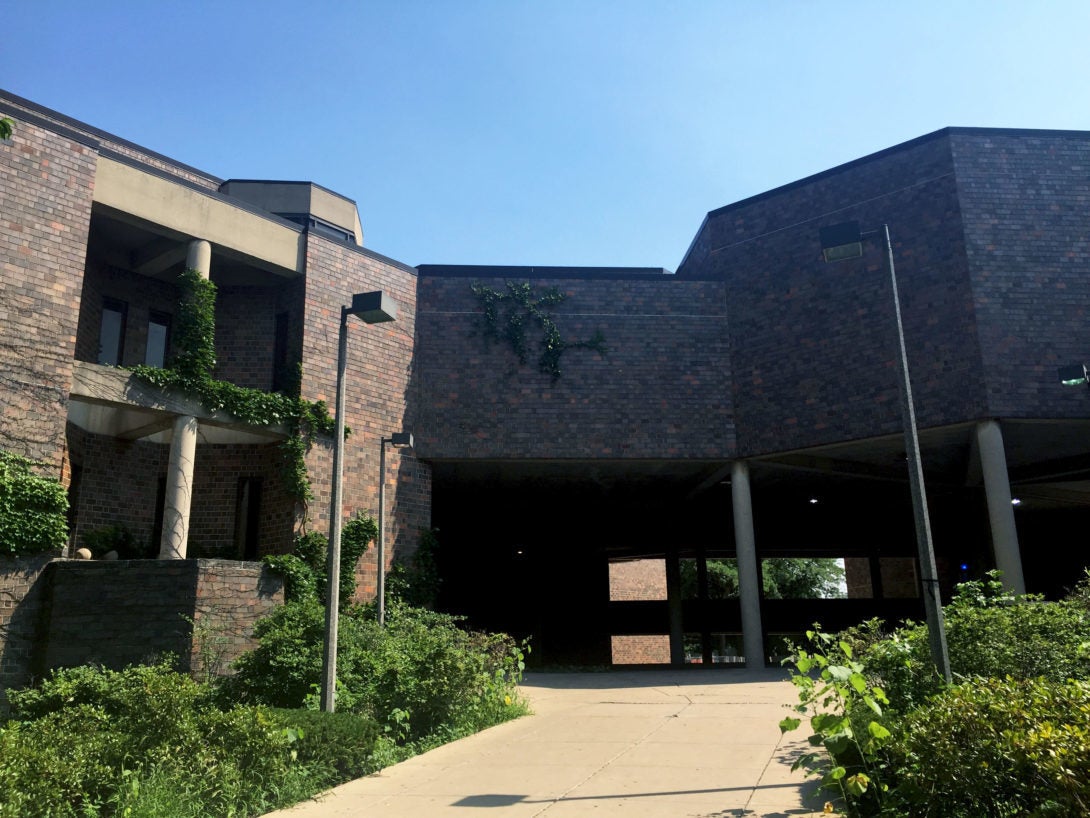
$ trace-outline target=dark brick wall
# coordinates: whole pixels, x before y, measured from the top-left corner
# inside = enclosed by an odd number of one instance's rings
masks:
[[[297,363],[303,316],[302,286],[296,279],[276,285],[264,287],[220,287],[217,293],[216,324],[216,376],[241,386],[269,391],[273,386],[276,315],[285,311],[289,316],[289,346],[292,352],[288,358]],[[212,280],[217,279],[213,269]]]
[[[24,122],[18,122],[11,142],[0,144],[0,396],[0,448],[46,461],[60,469],[63,460],[65,411],[69,394],[96,157],[92,148]]]
[[[0,557],[0,718],[7,712],[6,689],[26,686],[32,679],[37,645],[41,637],[42,611],[45,596],[42,575],[55,554],[24,557]]]
[[[332,410],[335,405],[340,306],[350,303],[352,294],[382,289],[398,303],[398,321],[371,325],[350,316],[346,384],[346,424],[352,431],[345,445],[343,500],[346,518],[358,511],[377,516],[379,440],[403,429],[419,433],[412,409],[417,391],[413,366],[413,349],[417,311],[417,278],[413,270],[312,234],[307,238],[307,269],[304,324],[302,396],[310,400],[324,399]],[[419,530],[430,525],[431,469],[417,459],[416,451],[387,449],[387,559],[415,551]],[[309,511],[309,528],[325,533],[328,529],[332,457],[328,441],[312,450],[306,459],[315,497]],[[364,557],[359,570],[361,598],[373,595],[376,581],[376,559],[373,547]]]
[[[993,416],[1055,418],[1086,417],[1085,391],[1065,388],[1058,383],[1056,367],[1090,360],[1090,134],[1063,132],[970,132],[954,134],[951,140],[962,207],[973,294],[987,383],[988,412]]]
[[[709,277],[725,281],[739,455],[747,456],[899,432],[901,425],[898,394],[899,360],[890,288],[881,242],[868,243],[865,258],[826,265],[820,257],[819,227],[856,218],[865,228],[890,223],[918,418],[922,426],[937,426],[982,416],[986,407],[980,353],[949,137],[942,132],[710,213],[678,275],[682,277]]]
[[[93,663],[116,669],[171,653],[180,659],[183,668],[197,674],[212,670],[226,671],[229,662],[254,645],[252,634],[254,623],[284,601],[282,580],[262,565],[221,560],[202,560],[89,562],[65,560],[53,563],[47,578],[47,596],[41,662],[43,670]],[[218,654],[209,663],[208,651]],[[195,637],[193,622],[200,623]]]
[[[651,279],[534,279],[535,288],[558,287],[568,298],[552,310],[563,339],[584,340],[601,330],[608,354],[576,349],[565,352],[560,363],[562,374],[555,383],[537,369],[537,352],[532,350],[523,367],[507,344],[486,345],[476,326],[482,311],[470,288],[474,282],[505,292],[506,279],[427,276],[420,279],[420,309],[416,365],[421,388],[420,411],[416,427],[422,457],[461,459],[518,458],[721,458],[730,454],[734,441],[726,346],[724,286],[713,281],[680,281],[670,277]],[[541,336],[531,327],[526,335],[534,342]]]

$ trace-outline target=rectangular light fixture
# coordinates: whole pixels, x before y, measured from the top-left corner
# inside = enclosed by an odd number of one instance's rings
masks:
[[[1060,382],[1066,386],[1076,386],[1088,383],[1088,371],[1083,363],[1078,365],[1069,365],[1058,367],[1058,373]]]
[[[355,315],[368,324],[392,321],[396,320],[398,312],[396,302],[383,291],[374,291],[353,295],[351,305],[346,311],[348,314]]]
[[[852,221],[821,228],[819,232],[825,262],[833,262],[862,256],[862,236],[859,223]]]

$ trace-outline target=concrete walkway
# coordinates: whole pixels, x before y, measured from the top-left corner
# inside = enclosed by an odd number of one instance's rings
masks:
[[[589,674],[527,674],[522,690],[534,714],[439,748],[368,777],[345,784],[315,800],[272,814],[280,818],[337,818],[357,815],[372,818],[495,818],[605,816],[617,815],[632,818],[726,818],[736,816],[804,816],[818,814],[822,801],[814,796],[813,783],[789,768],[805,744],[801,730],[782,738],[777,724],[788,712],[784,707],[796,698],[782,671],[711,670],[629,671]]]

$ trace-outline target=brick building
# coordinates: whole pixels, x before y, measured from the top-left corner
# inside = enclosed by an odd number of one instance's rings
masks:
[[[201,263],[217,287],[217,376],[248,387],[276,388],[286,368],[302,365],[302,396],[333,402],[339,308],[358,292],[382,289],[400,304],[397,323],[350,326],[345,511],[376,511],[379,439],[403,428],[414,432],[416,447],[390,458],[391,555],[411,553],[421,526],[440,527],[444,606],[481,625],[533,636],[537,659],[608,663],[618,644],[667,646],[672,661],[774,651],[771,640],[819,620],[831,628],[870,616],[922,616],[898,393],[898,352],[883,248],[868,245],[862,258],[828,266],[821,261],[819,228],[848,220],[891,227],[941,586],[1001,564],[1012,586],[1055,595],[1074,582],[1088,561],[1083,535],[1090,505],[1090,394],[1059,385],[1056,368],[1090,356],[1086,306],[1090,293],[1090,133],[948,128],[709,213],[678,269],[408,266],[365,248],[353,202],[316,184],[219,179],[11,95],[0,95],[0,111],[17,120],[14,138],[0,147],[2,296],[0,311],[0,446],[44,460],[72,487],[75,542],[86,531],[119,521],[148,541],[159,538],[172,449],[184,417],[197,426],[188,552],[246,558],[288,548],[302,517],[279,479],[281,428],[252,428],[180,397],[152,395],[115,367],[168,356],[178,271]],[[709,565],[748,554],[759,571],[766,560],[795,556],[837,557],[849,568],[848,599],[765,600],[747,578],[748,607],[709,591]],[[536,298],[557,291],[564,299],[541,308],[562,337],[559,377],[537,367],[539,323],[521,314],[530,345],[523,364],[503,335],[490,343],[484,299],[512,293],[511,284]],[[316,446],[307,457],[315,492],[307,523],[323,531],[328,504],[329,446]],[[625,563],[648,564],[642,595],[616,588]],[[373,551],[363,592],[374,592]]]

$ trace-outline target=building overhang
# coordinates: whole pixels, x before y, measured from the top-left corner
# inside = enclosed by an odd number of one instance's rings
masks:
[[[140,440],[165,444],[172,440],[174,419],[180,416],[190,416],[198,419],[200,441],[213,444],[264,444],[286,439],[290,433],[284,426],[255,426],[244,422],[225,412],[208,410],[197,400],[176,390],[162,389],[146,383],[124,369],[76,361],[73,367],[73,381],[68,410],[68,421],[87,432],[132,441]]]
[[[157,174],[146,168],[106,156],[99,156],[93,198],[97,209],[115,219],[146,227],[153,224],[159,234],[175,240],[197,238],[209,241],[217,251],[282,276],[291,277],[302,273],[305,266],[305,239],[300,228],[279,218],[247,208],[223,195],[188,186],[169,176]]]

